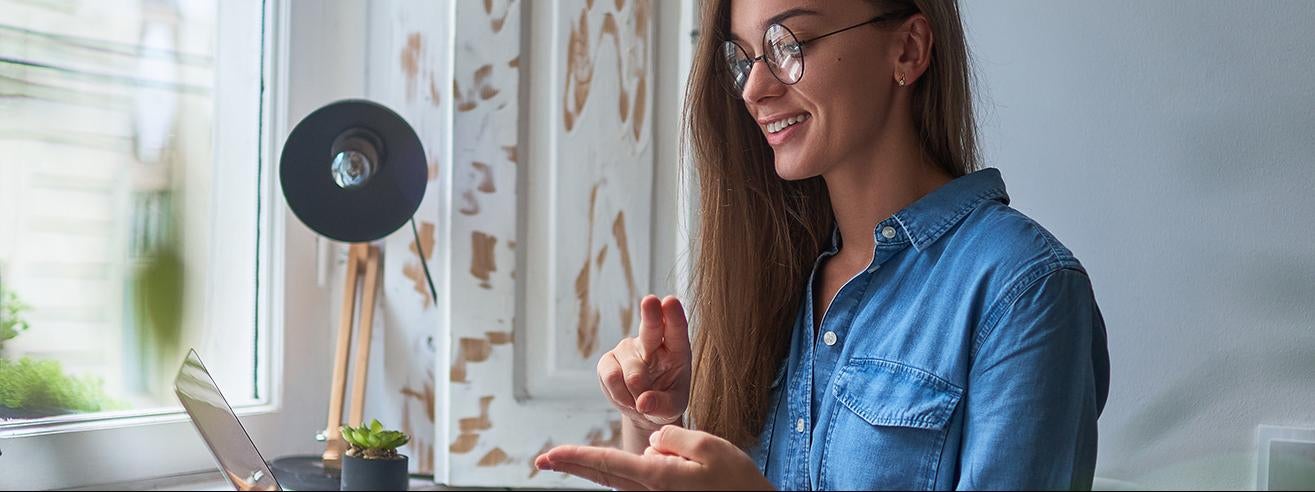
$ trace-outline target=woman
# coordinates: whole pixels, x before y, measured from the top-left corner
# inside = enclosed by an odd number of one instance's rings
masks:
[[[965,39],[954,0],[874,1],[708,0],[686,102],[687,137],[699,167],[702,212],[699,257],[694,278],[696,335],[691,352],[683,309],[676,299],[644,298],[639,338],[624,340],[597,365],[604,391],[624,416],[622,450],[563,445],[539,457],[535,465],[622,489],[747,488],[813,489],[1090,488],[1096,455],[1096,423],[1109,387],[1104,325],[1085,270],[1067,249],[1036,223],[1010,207],[998,170],[978,169]],[[691,430],[680,427],[687,410]]]

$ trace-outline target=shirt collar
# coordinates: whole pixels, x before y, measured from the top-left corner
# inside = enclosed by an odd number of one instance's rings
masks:
[[[1007,205],[1010,201],[998,168],[987,168],[955,179],[921,198],[894,215],[894,219],[898,222],[908,236],[915,249],[922,251],[936,241],[971,212],[984,202],[995,200]]]
[[[883,245],[898,246],[902,243],[910,244],[920,252],[935,242],[973,210],[986,201],[993,200],[1008,204],[1010,200],[998,169],[987,168],[955,179],[919,199],[891,217],[877,224],[874,234],[878,247]],[[828,255],[836,253],[842,244],[838,228],[833,227],[831,245],[823,254]],[[897,225],[899,230],[887,229]]]

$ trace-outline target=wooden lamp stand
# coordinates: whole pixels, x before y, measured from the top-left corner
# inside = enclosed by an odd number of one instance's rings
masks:
[[[347,424],[355,428],[362,424],[365,392],[380,261],[379,247],[367,243],[353,243],[349,250],[335,355],[327,425],[324,435],[327,446],[322,456],[325,468],[333,470],[340,469],[342,456],[347,448],[341,434],[344,393],[346,388],[349,352],[355,314],[356,298],[363,288],[361,312],[352,380],[352,390]]]

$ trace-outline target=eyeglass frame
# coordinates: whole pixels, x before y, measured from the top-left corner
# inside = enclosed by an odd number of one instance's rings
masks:
[[[744,55],[744,60],[748,65],[745,74],[745,87],[755,64],[760,61],[768,64],[769,73],[784,85],[791,86],[802,80],[806,66],[804,46],[827,37],[867,25],[899,19],[917,13],[918,9],[907,9],[876,16],[866,21],[843,28],[802,41],[798,37],[793,31],[783,24],[778,22],[768,25],[764,31],[761,46],[763,53],[755,57],[751,57],[745,49],[733,40],[727,39],[722,42],[723,52],[727,45],[732,45]],[[771,31],[773,26],[778,26],[788,34],[799,48],[800,74],[794,82],[787,82],[782,79],[771,66],[778,65],[767,60],[768,48],[767,34]],[[732,85],[734,86],[734,76],[733,67],[728,62],[726,66],[732,77]],[[744,87],[738,87],[735,93],[736,97],[743,97]]]

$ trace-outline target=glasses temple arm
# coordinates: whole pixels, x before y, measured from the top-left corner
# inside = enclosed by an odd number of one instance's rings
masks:
[[[811,38],[807,40],[798,42],[802,46],[821,39],[866,25],[895,19],[916,13],[916,11],[910,11],[908,12],[900,12],[893,14],[877,16],[866,21],[831,32]]]

